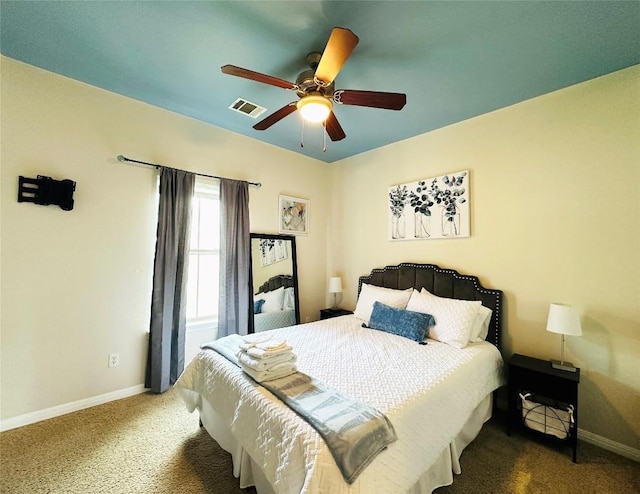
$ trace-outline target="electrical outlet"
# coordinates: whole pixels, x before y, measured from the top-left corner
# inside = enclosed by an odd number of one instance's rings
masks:
[[[120,361],[120,357],[119,353],[112,353],[109,355],[109,359],[108,366],[110,367],[114,367],[118,366]]]

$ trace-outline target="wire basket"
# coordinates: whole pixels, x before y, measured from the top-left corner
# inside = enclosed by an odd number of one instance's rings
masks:
[[[519,394],[522,401],[522,414],[524,423],[528,428],[562,439],[566,439],[569,435],[574,426],[574,407],[569,404],[564,408],[552,406],[538,402],[539,398],[534,397],[531,393]]]

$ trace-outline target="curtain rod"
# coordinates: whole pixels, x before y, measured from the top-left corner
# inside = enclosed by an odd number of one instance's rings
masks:
[[[118,161],[123,162],[128,162],[137,163],[145,165],[152,166],[158,168],[166,168],[181,171],[180,169],[168,166],[146,162],[132,159],[126,157],[122,155],[117,156]],[[209,178],[220,179],[225,179],[225,177],[218,176],[205,174],[202,173],[190,172],[196,175],[205,177]],[[251,182],[245,181],[250,185],[260,188],[263,185],[259,182]]]

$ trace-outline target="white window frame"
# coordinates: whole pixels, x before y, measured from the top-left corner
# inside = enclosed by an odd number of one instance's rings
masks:
[[[219,201],[219,180],[197,176],[195,180],[194,191],[193,195],[194,199],[199,198],[205,198]],[[192,332],[218,330],[218,315],[216,311],[215,317],[203,317],[187,318],[186,325],[186,332]],[[188,252],[189,259],[192,254],[205,255],[216,254],[219,260],[220,249],[191,249],[191,245]],[[192,210],[192,229],[194,225],[194,215],[198,213]],[[199,282],[195,281],[197,288]]]

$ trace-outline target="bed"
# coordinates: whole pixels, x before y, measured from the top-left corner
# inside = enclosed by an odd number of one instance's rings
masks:
[[[278,328],[296,325],[294,282],[293,276],[289,275],[277,275],[272,277],[259,287],[258,291],[254,296],[254,332],[260,332]],[[259,303],[262,300],[266,302]]]
[[[204,427],[220,446],[232,454],[234,474],[242,487],[254,485],[259,494],[284,493],[379,494],[430,493],[437,487],[453,483],[453,473],[460,473],[459,457],[465,447],[476,437],[484,422],[491,417],[494,391],[505,383],[503,361],[499,351],[502,291],[483,288],[477,278],[429,264],[404,263],[375,270],[359,279],[357,307],[354,314],[272,331],[274,337],[286,338],[298,356],[298,369],[349,396],[381,411],[393,425],[398,439],[378,455],[351,484],[345,481],[324,441],[312,427],[266,389],[250,379],[235,365],[215,351],[203,350],[191,362],[176,385],[190,412],[198,409]],[[387,298],[386,291],[396,297],[405,291],[411,293],[405,308],[416,299],[442,305],[482,305],[488,314],[484,326],[483,341],[470,341],[464,345],[427,338],[425,345],[403,336],[362,326],[373,326],[374,314],[369,307],[369,322],[363,311],[372,297],[387,308],[396,302]],[[444,341],[448,336],[439,329],[440,323],[429,331]]]

